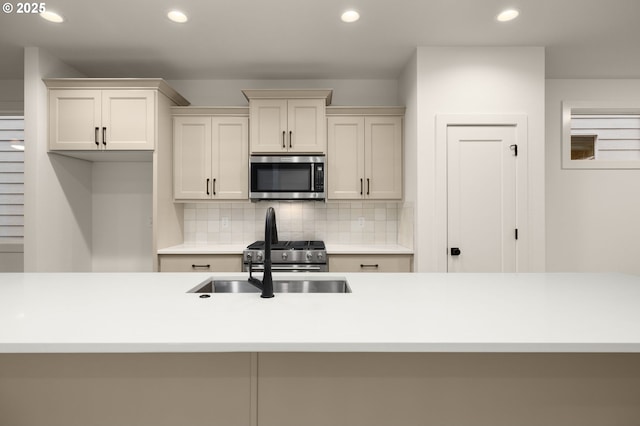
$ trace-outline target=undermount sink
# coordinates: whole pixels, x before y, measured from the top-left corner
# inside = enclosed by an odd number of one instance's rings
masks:
[[[274,293],[351,293],[351,289],[345,279],[310,279],[309,280],[295,279],[288,280],[278,279],[273,279],[273,287]],[[188,291],[188,293],[260,293],[259,289],[248,283],[248,280],[226,279],[215,279],[211,278]]]

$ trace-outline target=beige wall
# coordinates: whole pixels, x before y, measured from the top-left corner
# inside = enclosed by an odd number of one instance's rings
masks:
[[[153,271],[152,248],[152,199],[153,175],[151,162],[94,162],[92,168],[92,272],[149,272]]]
[[[25,231],[24,248],[25,272],[91,271],[91,168],[90,163],[47,153],[48,110],[47,91],[42,79],[50,77],[79,77],[76,71],[39,48],[30,47],[25,49],[25,146]]]
[[[23,80],[0,80],[0,114],[10,114],[17,113],[22,114],[24,107],[24,99]]]
[[[409,104],[408,117],[416,120],[416,128],[407,130],[406,145],[407,177],[415,180],[415,184],[407,181],[407,200],[415,199],[415,270],[421,272],[447,270],[438,259],[446,249],[439,237],[442,227],[446,227],[446,201],[442,201],[443,187],[446,192],[446,182],[439,181],[435,169],[447,166],[436,162],[437,153],[444,148],[437,146],[435,125],[438,114],[525,114],[528,122],[529,220],[526,226],[529,235],[530,271],[544,271],[545,254],[544,193],[544,49],[535,47],[418,47],[416,59],[409,62],[400,82],[402,102]],[[412,100],[412,78],[416,78],[416,101]]]
[[[640,187],[640,170],[573,170],[561,168],[561,101],[637,101],[640,90],[640,80],[576,80],[552,79],[546,81],[546,211],[547,271],[595,272],[608,271],[640,274],[640,199],[637,192]]]
[[[404,201],[403,215],[399,223],[400,227],[398,237],[398,243],[406,247],[415,248],[415,237],[420,232],[419,228],[423,225],[415,220],[415,206],[418,186],[417,171],[419,166],[415,156],[417,149],[417,132],[419,119],[417,65],[417,50],[408,63],[399,79],[399,103],[405,107],[404,128],[403,163],[404,177],[403,175]]]
[[[395,79],[357,79],[317,80],[310,79],[292,80],[219,80],[169,80],[168,83],[190,101],[192,105],[207,106],[247,106],[248,102],[242,93],[242,89],[314,88],[333,89],[332,105],[339,106],[368,106],[372,105],[393,106],[398,105],[399,100],[397,94],[399,82]]]

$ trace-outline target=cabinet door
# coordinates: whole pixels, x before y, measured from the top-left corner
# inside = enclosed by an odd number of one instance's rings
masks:
[[[174,199],[211,199],[210,181],[211,175],[211,117],[174,117]]]
[[[106,150],[153,150],[155,143],[155,92],[150,90],[104,90],[102,96],[102,130],[105,129],[103,143]]]
[[[212,193],[214,199],[248,199],[248,119],[241,117],[213,117],[212,122]]]
[[[251,153],[280,153],[287,152],[288,146],[287,121],[287,100],[279,99],[258,99],[250,101],[250,118],[251,122],[250,135]]]
[[[402,199],[402,117],[365,117],[365,197],[371,199]]]
[[[101,125],[101,90],[50,90],[49,95],[49,150],[97,150],[102,142]]]
[[[288,134],[286,135],[288,151],[298,153],[325,153],[326,147],[325,100],[321,99],[298,99],[294,100],[288,100]]]
[[[328,162],[327,169],[328,191],[327,195],[329,199],[359,199],[363,198],[364,180],[364,162],[365,130],[363,117],[329,117],[327,121],[328,135],[328,148],[327,152]]]

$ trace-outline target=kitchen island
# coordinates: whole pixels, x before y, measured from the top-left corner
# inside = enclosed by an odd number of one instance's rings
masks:
[[[610,274],[310,274],[303,277],[345,277],[353,293],[337,294],[277,294],[274,299],[262,300],[258,294],[212,294],[208,299],[187,291],[209,278],[212,274],[0,274],[0,424],[25,425],[189,424],[260,425],[522,425],[561,424],[565,425],[640,424],[640,277]],[[246,278],[246,274],[219,274],[226,278]]]

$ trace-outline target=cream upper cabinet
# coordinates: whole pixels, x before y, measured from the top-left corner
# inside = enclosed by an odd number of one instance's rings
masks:
[[[365,136],[364,117],[328,117],[328,164],[327,177],[328,189],[327,194],[329,199],[360,199],[364,197],[364,168]]]
[[[402,117],[365,117],[365,173],[366,185],[365,198],[376,199],[402,199],[402,178],[403,174],[402,167]]]
[[[155,145],[155,124],[156,90],[106,90],[84,89],[50,89],[49,94],[49,150],[153,150]]]
[[[279,153],[288,151],[287,134],[288,115],[287,101],[278,99],[269,100],[261,99],[250,101],[250,141],[252,153]]]
[[[179,116],[174,118],[174,200],[237,199],[246,199],[248,195],[248,117]]]
[[[297,100],[287,100],[287,106],[288,112],[287,116],[288,122],[288,152],[303,153],[326,153],[326,128],[325,101],[320,99],[299,99]]]
[[[328,173],[328,199],[402,199],[402,116],[331,116],[327,118],[328,138]]]
[[[211,154],[212,150],[211,143],[211,117],[187,117],[174,117],[173,122],[174,135],[173,139],[174,153],[174,171],[173,178],[175,199],[211,199],[209,186],[211,173]]]
[[[324,153],[326,148],[324,101],[319,99],[292,100],[272,99],[259,99],[251,101],[250,107],[251,127],[251,153]]]
[[[326,153],[326,105],[330,102],[331,90],[245,90],[243,92],[249,101],[250,115],[250,149],[252,154],[312,153],[321,154]]]

